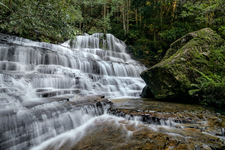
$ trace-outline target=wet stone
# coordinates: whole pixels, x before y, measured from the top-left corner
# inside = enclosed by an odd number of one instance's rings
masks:
[[[222,136],[225,136],[225,128],[221,128],[221,132]]]
[[[186,143],[185,141],[181,144],[177,143],[175,147],[173,146],[167,146],[166,148],[178,149],[182,148],[187,149],[195,149],[195,147],[199,147],[203,148],[204,144],[208,145],[208,143],[218,143],[211,146],[212,147],[217,147],[223,143],[224,139],[220,139],[220,137],[224,136],[224,128],[225,124],[223,124],[225,119],[222,114],[218,119],[218,114],[214,113],[214,112],[201,107],[196,105],[190,106],[192,105],[185,106],[185,104],[176,104],[172,103],[172,104],[160,102],[140,100],[135,99],[134,101],[130,100],[130,110],[127,109],[127,105],[124,110],[122,105],[113,105],[113,109],[119,111],[120,113],[123,112],[131,116],[134,114],[134,117],[139,117],[141,122],[147,125],[154,125],[158,126],[165,125],[171,128],[166,132],[173,134],[180,134],[185,137],[187,136],[194,140],[197,136],[197,142],[193,141]],[[170,109],[165,110],[165,109],[161,110],[158,108],[162,108],[162,105]],[[148,107],[153,109],[140,109],[141,107],[146,108]],[[159,107],[155,105],[159,102]],[[164,132],[165,129],[159,128]],[[137,104],[139,109],[133,109],[137,108]],[[143,105],[138,105],[141,103]],[[216,144],[221,143],[218,145]]]

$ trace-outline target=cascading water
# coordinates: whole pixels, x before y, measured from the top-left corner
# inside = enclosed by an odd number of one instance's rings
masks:
[[[98,34],[81,36],[77,36],[75,40],[58,45],[36,42],[21,38],[0,34],[0,134],[0,149],[28,149],[33,146],[37,145],[46,140],[62,133],[80,126],[93,117],[103,114],[108,107],[107,105],[100,109],[96,106],[92,106],[76,107],[70,104],[65,104],[65,99],[87,95],[104,95],[108,98],[127,97],[138,97],[142,88],[145,85],[139,74],[146,68],[130,58],[130,57],[125,51],[126,45],[111,34],[107,34],[104,39],[104,34]]]
[[[125,50],[126,45],[121,41],[117,39],[111,34],[106,35],[107,40],[101,39],[102,34],[93,34],[95,35],[78,36],[74,42],[74,46],[72,49],[68,48],[68,42],[63,44],[63,46],[35,42],[20,38],[12,37],[8,37],[5,35],[1,35],[1,38],[4,43],[1,44],[0,52],[1,56],[0,61],[0,67],[2,74],[3,81],[6,78],[18,80],[22,78],[35,89],[36,93],[39,97],[45,97],[69,94],[83,95],[98,94],[104,95],[109,98],[118,97],[134,97],[139,96],[140,92],[144,85],[143,81],[139,76],[141,72],[146,68],[133,60],[132,60]],[[47,96],[46,93],[52,93]]]

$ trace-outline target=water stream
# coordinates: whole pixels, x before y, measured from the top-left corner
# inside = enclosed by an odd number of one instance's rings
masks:
[[[127,98],[129,99],[112,99],[113,106],[108,112],[100,116],[94,117],[83,124],[83,125],[45,141],[38,145],[32,148],[32,150],[43,150],[56,149],[65,150],[69,149],[76,150],[84,150],[82,149],[97,150],[101,149],[108,150],[120,150],[129,149],[133,150],[140,149],[159,150],[157,149],[174,150],[212,150],[216,149],[221,150],[225,149],[225,136],[224,132],[225,122],[225,116],[206,109],[199,105],[175,103],[158,101],[154,101],[153,99],[143,99],[137,98],[133,99]]]
[[[80,126],[89,120],[104,113],[109,106],[105,105],[100,109],[94,105],[78,107],[70,104],[65,104],[67,99],[71,101],[76,101],[76,98],[89,95],[103,95],[107,98],[124,97],[138,97],[144,85],[143,81],[139,75],[145,68],[144,66],[132,59],[125,51],[126,45],[121,41],[110,34],[100,34],[77,36],[75,40],[66,42],[60,45],[36,42],[26,39],[8,35],[0,34],[0,134],[0,149],[28,149],[60,134]]]
[[[126,45],[121,41],[110,34],[105,34],[98,33],[91,35],[78,36],[72,41],[68,41],[60,45],[36,42],[26,39],[8,35],[0,34],[0,150],[17,150],[32,149],[37,150],[52,149],[56,150],[81,149],[135,149],[135,146],[140,146],[136,149],[176,149],[183,144],[191,145],[189,149],[197,146],[210,147],[211,145],[217,148],[224,144],[224,117],[216,115],[210,112],[205,115],[204,113],[194,113],[185,111],[186,105],[182,106],[180,110],[174,110],[168,113],[169,107],[167,110],[168,103],[161,103],[155,107],[156,102],[145,101],[139,98],[141,91],[145,84],[139,75],[146,68],[131,58],[126,52]],[[109,111],[111,104],[107,102],[103,101],[97,103],[92,99],[93,95],[103,95],[114,102],[114,110]],[[223,122],[219,125],[208,129],[209,118],[215,118],[214,121]],[[197,143],[190,139],[194,139],[196,130],[202,138],[196,138]],[[186,132],[186,128],[194,128],[193,131]],[[207,144],[210,140],[215,142],[208,146]],[[91,96],[83,100],[82,96]],[[175,105],[171,107],[178,108],[181,106]],[[100,97],[102,96],[95,96],[96,101]],[[88,98],[91,102],[85,103]],[[194,110],[199,110],[197,106]]]

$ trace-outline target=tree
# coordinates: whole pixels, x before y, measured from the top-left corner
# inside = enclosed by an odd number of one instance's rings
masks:
[[[82,19],[79,9],[75,7],[76,0],[71,1],[67,2],[66,1],[48,0],[44,1],[44,0],[39,1],[35,0],[34,1],[26,0],[19,0],[11,1],[4,0],[2,3],[0,13],[1,13],[0,22],[0,31],[2,32],[13,33],[24,37],[42,40],[45,40],[41,38],[46,38],[52,40],[62,40],[66,38],[70,37],[74,35],[74,26],[73,28],[74,23]]]
[[[184,4],[183,5],[183,10],[181,14],[180,15],[183,19],[185,22],[186,29],[187,28],[191,28],[191,30],[200,29],[198,28],[208,27],[212,28],[217,31],[223,36],[225,37],[225,31],[224,33],[225,25],[224,13],[225,11],[225,2],[221,0],[217,0],[211,1],[213,0],[206,0],[202,1],[198,0],[200,1],[189,1]]]
[[[150,60],[152,65],[153,64],[157,63],[165,53],[171,43],[185,34],[192,31],[205,27],[210,27],[225,37],[225,20],[224,16],[225,6],[225,1],[221,0],[137,0],[63,0],[59,1],[55,0],[3,0],[0,3],[0,32],[15,34],[24,37],[48,42],[63,41],[78,34],[101,32],[105,33],[110,32],[133,47],[132,53],[136,57]]]

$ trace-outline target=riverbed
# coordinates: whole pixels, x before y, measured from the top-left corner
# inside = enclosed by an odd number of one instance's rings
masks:
[[[126,98],[128,99],[112,99],[113,105],[107,112],[100,116],[93,118],[78,128],[74,129],[47,141],[36,147],[33,149],[88,149],[92,150],[107,149],[117,150],[130,149],[155,149],[176,150],[185,149],[189,150],[196,149],[204,150],[217,149],[224,149],[225,141],[224,129],[225,125],[225,116],[198,105],[175,103],[159,101],[156,101],[152,99],[144,99],[138,98],[132,99]]]

